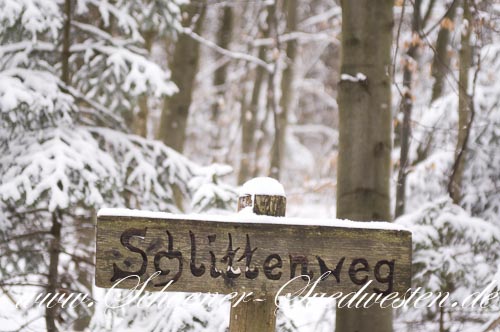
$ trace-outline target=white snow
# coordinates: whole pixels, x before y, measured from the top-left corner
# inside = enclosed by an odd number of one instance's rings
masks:
[[[236,269],[232,266],[228,266],[227,269],[228,273],[230,271],[235,274],[241,274],[241,270],[238,266]]]
[[[278,181],[272,178],[268,177],[257,177],[245,182],[239,192],[239,196],[248,195],[274,195],[286,197],[284,188]]]
[[[253,211],[253,207],[251,206],[247,206],[245,207],[239,211],[238,210],[238,214],[244,214],[248,215],[251,214],[249,215],[256,214]]]
[[[335,219],[327,219],[319,218],[315,219],[303,218],[279,217],[265,216],[245,213],[243,214],[218,215],[196,214],[175,214],[164,212],[159,212],[118,208],[103,208],[98,211],[98,217],[109,216],[136,217],[155,219],[167,219],[184,220],[207,221],[222,222],[245,223],[270,224],[291,225],[305,225],[333,227],[352,228],[359,228],[387,230],[409,231],[409,229],[402,225],[393,223],[376,221],[366,222],[357,222],[349,220]]]
[[[368,78],[362,73],[357,73],[355,77],[348,74],[343,73],[340,78],[341,78],[342,81],[346,81],[355,82],[364,81]]]

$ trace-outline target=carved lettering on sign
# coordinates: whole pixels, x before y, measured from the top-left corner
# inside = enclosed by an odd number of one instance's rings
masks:
[[[148,262],[147,253],[151,254],[154,250],[161,247],[161,240],[157,238],[151,242],[147,248],[146,252],[130,243],[133,238],[145,239],[147,232],[147,228],[141,229],[131,228],[124,231],[120,237],[121,245],[131,251],[140,255],[142,260],[140,270],[132,271],[127,271],[120,268],[113,262],[113,275],[110,281],[114,281],[134,275],[141,275],[145,274]],[[216,267],[217,260],[214,251],[208,250],[211,258],[210,275],[213,279],[222,276],[227,283],[231,283],[235,279],[239,278],[242,274],[240,268],[234,266],[236,255],[241,247],[233,248],[233,239],[232,234],[228,232],[228,245],[225,254],[219,262],[227,264],[226,273]],[[181,252],[174,249],[174,239],[171,233],[167,230],[167,251],[159,251],[154,256],[154,266],[156,271],[160,272],[159,276],[166,276],[171,273],[171,269],[162,269],[162,259],[166,258],[168,262],[172,260],[176,261],[178,266],[177,273],[169,280],[154,284],[157,288],[167,285],[170,281],[175,282],[181,277],[183,270],[183,257]],[[381,260],[376,263],[374,270],[375,279],[382,284],[387,284],[387,289],[383,290],[376,287],[372,288],[377,293],[389,294],[393,289],[395,260]],[[368,275],[370,268],[368,261],[364,258],[354,258],[351,263],[348,272],[350,280],[357,285],[364,285],[368,280]],[[280,255],[274,253],[267,256],[262,266],[264,274],[268,280],[279,280],[283,272],[275,270],[283,268],[283,262]],[[251,246],[250,236],[246,234],[246,248],[237,262],[245,260],[245,278],[250,279],[256,279],[259,274],[259,268],[255,266],[251,267],[252,258],[257,249]],[[312,280],[314,273],[308,270],[308,258],[303,255],[289,255],[290,263],[290,280],[296,276],[298,267],[300,264],[300,274],[304,280],[308,280],[308,275]],[[322,282],[332,275],[337,283],[341,282],[340,276],[346,257],[342,257],[337,263],[334,269],[330,269],[320,256],[315,256],[319,266]],[[195,233],[189,231],[191,249],[190,256],[190,270],[193,276],[202,277],[207,269],[203,263],[196,264],[197,249]],[[209,245],[215,243],[216,235],[212,234],[207,236]],[[122,261],[126,267],[132,266],[132,261],[130,257]],[[382,268],[388,271],[382,274]],[[120,258],[119,252],[115,257]]]
[[[227,263],[227,271],[224,276],[228,279],[234,279],[238,278],[241,274],[240,268],[234,269],[233,265],[235,256],[240,247],[233,249],[233,244],[232,237],[231,233],[228,233],[229,242],[228,245],[226,253],[221,260],[222,263]]]
[[[157,253],[154,257],[154,264],[156,271],[160,271],[160,275],[167,275],[171,272],[169,269],[163,270],[160,268],[161,259],[165,257],[169,260],[178,260],[178,272],[173,276],[171,280],[166,281],[155,284],[156,287],[162,287],[166,285],[171,281],[174,283],[179,279],[182,273],[183,268],[183,264],[182,253],[179,251],[173,251],[173,238],[170,232],[167,229],[168,245],[168,251],[161,251]]]
[[[148,262],[146,253],[142,250],[132,245],[129,241],[134,237],[138,237],[144,239],[147,232],[147,228],[141,229],[131,228],[126,230],[121,234],[120,239],[121,245],[133,252],[141,254],[142,261],[141,268],[136,271],[125,271],[119,268],[117,264],[113,262],[113,275],[110,280],[112,282],[124,278],[135,275],[143,275],[146,271]]]
[[[326,280],[329,276],[329,274],[325,274],[326,272],[330,272],[330,275],[333,275],[338,283],[340,282],[340,274],[343,264],[345,260],[345,256],[344,258],[343,256],[337,264],[334,270],[329,269],[326,264],[325,261],[318,256],[315,257],[317,258],[320,268],[320,274],[322,275],[321,280]]]
[[[220,281],[209,286],[218,290],[226,286],[232,288],[242,283],[247,290],[249,281],[255,280],[260,285],[266,281],[279,281],[285,276],[287,280],[297,278],[306,281],[312,280],[314,276],[321,277],[319,285],[330,289],[334,287],[355,289],[371,280],[376,281],[370,288],[375,293],[388,294],[402,287],[395,275],[398,261],[387,252],[385,257],[349,255],[344,252],[335,257],[335,253],[321,246],[316,256],[308,247],[308,254],[303,254],[294,247],[284,247],[281,253],[276,252],[278,246],[271,242],[263,242],[255,233],[231,231],[199,234],[191,228],[186,228],[181,232],[172,231],[176,227],[140,227],[120,229],[119,243],[100,249],[105,256],[109,265],[107,274],[100,277],[105,283],[114,282],[132,276],[138,276],[146,280],[153,272],[158,272],[158,277],[153,281],[150,289],[154,290],[170,284],[177,284],[184,277],[185,267],[189,263],[188,275],[183,279],[195,282],[206,275],[207,282],[214,283],[211,279],[222,278],[225,286],[221,286]],[[282,260],[287,254],[289,261]]]
[[[380,282],[381,283],[387,283],[388,288],[384,291],[380,290],[380,289],[375,287],[374,290],[375,292],[384,294],[385,295],[390,294],[393,290],[395,260],[387,261],[389,260],[381,260],[376,263],[374,271],[375,276],[376,280]],[[382,277],[380,270],[385,264],[388,268],[388,272],[386,277]]]
[[[368,280],[368,274],[365,274],[365,276],[361,278],[360,278],[356,275],[360,272],[368,272],[369,270],[369,265],[366,259],[362,258],[357,258],[352,261],[352,262],[349,269],[349,275],[352,282],[358,285],[364,285]],[[361,267],[356,267],[357,265],[361,265]]]
[[[264,273],[267,278],[271,280],[278,280],[282,277],[282,272],[273,273],[274,268],[275,269],[282,268],[283,264],[283,262],[279,254],[272,254],[268,256],[264,262],[263,267]],[[272,260],[276,261],[277,262],[271,264]]]
[[[191,246],[191,250],[190,269],[192,274],[196,277],[201,277],[205,272],[205,266],[202,262],[198,268],[196,265],[196,242],[195,235],[191,230],[189,231]]]
[[[257,267],[250,269],[251,260],[253,255],[257,249],[258,248],[251,249],[249,234],[246,234],[246,244],[244,253],[238,261],[238,262],[243,260],[245,257],[245,277],[249,279],[254,279],[258,277],[259,271]]]
[[[222,273],[217,269],[216,264],[216,257],[213,251],[211,250],[210,249],[209,253],[211,257],[211,261],[210,276],[213,278],[218,278]],[[209,245],[215,242],[216,240],[216,235],[214,234],[207,236],[209,241]]]
[[[312,271],[308,271],[308,260],[306,256],[300,255],[289,255],[290,259],[290,279],[291,279],[295,278],[297,265],[301,265],[301,269],[300,276],[301,274],[303,280],[307,281],[310,280],[307,276],[312,279],[313,277],[313,273]]]

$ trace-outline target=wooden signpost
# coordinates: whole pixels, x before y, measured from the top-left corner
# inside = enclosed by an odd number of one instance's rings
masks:
[[[372,224],[333,220],[330,225],[325,222],[318,224],[313,220],[297,220],[285,218],[257,216],[243,213],[233,216],[194,216],[112,209],[100,210],[97,223],[96,286],[110,288],[119,281],[118,288],[133,288],[137,283],[137,279],[130,276],[139,276],[143,282],[158,271],[157,275],[148,282],[146,291],[174,291],[228,294],[234,292],[253,292],[254,297],[265,301],[251,301],[243,303],[232,309],[230,331],[274,331],[274,296],[284,284],[293,279],[286,287],[286,293],[298,291],[328,271],[329,275],[317,284],[314,293],[354,292],[358,290],[370,280],[370,284],[366,291],[378,293],[405,292],[410,287],[411,269],[411,233],[383,223]],[[258,214],[284,215],[286,200],[282,195],[251,195],[240,196],[239,209],[248,207]],[[256,324],[263,325],[256,329]]]

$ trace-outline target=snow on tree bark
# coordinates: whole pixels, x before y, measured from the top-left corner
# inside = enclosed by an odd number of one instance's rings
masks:
[[[341,73],[355,76],[359,73],[364,74],[356,81],[341,79],[339,85],[339,144],[337,182],[337,218],[342,218],[361,221],[368,220],[391,220],[390,203],[390,193],[391,153],[392,145],[391,134],[392,130],[390,77],[392,33],[394,23],[393,14],[393,1],[384,0],[380,1],[367,0],[354,2],[342,0],[342,38]],[[384,310],[379,307],[373,307],[369,309],[337,309],[336,322],[336,331],[392,331],[392,310]]]

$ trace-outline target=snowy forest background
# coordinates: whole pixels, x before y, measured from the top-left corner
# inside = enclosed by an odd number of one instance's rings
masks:
[[[0,331],[71,331],[226,331],[230,304],[218,308],[195,304],[181,305],[183,294],[176,294],[159,310],[103,311],[104,290],[93,288],[95,211],[106,206],[177,212],[234,213],[238,185],[255,176],[269,175],[280,180],[287,192],[287,215],[314,218],[335,218],[338,129],[338,82],[364,80],[362,75],[352,76],[340,73],[342,6],[334,0],[217,1],[211,0],[0,0]],[[386,73],[392,77],[393,148],[391,185],[394,220],[414,230],[414,286],[437,292],[450,291],[457,299],[481,289],[500,272],[500,58],[500,3],[495,0],[397,0],[394,6],[394,30],[391,50],[392,64]],[[421,309],[410,309],[394,314],[395,331],[486,331],[500,329],[499,310]],[[335,324],[334,303],[310,300],[309,306],[285,307],[278,318],[278,331],[332,331]],[[59,290],[91,293],[97,301],[97,308],[61,311],[37,308],[16,309],[14,304],[27,294]]]

